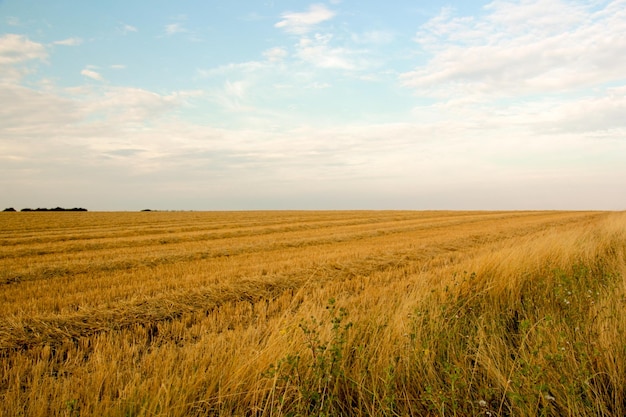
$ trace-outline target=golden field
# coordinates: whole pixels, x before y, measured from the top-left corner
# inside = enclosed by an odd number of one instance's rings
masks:
[[[408,416],[558,416],[626,416],[626,212],[482,212],[338,211],[334,212],[152,212],[130,213],[65,212],[0,213],[0,416]]]

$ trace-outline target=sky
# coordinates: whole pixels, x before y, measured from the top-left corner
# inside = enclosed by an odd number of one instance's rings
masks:
[[[167,1],[0,0],[0,205],[7,207],[84,207],[92,211],[155,210],[382,209],[523,210],[527,209],[626,210],[626,0],[369,1],[337,0],[314,2],[296,0],[252,1],[195,0]]]

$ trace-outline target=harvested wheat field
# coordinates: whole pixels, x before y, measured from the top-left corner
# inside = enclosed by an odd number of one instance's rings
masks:
[[[270,212],[0,213],[0,415],[7,416],[408,416],[536,416],[626,416],[626,212],[464,212],[338,211],[334,212]]]

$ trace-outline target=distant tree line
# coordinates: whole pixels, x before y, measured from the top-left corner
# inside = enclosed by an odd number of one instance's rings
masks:
[[[58,212],[71,211],[75,212],[77,211],[84,212],[88,211],[87,209],[83,208],[67,208],[58,207],[54,208],[35,208],[37,209],[25,208],[24,208],[19,211],[26,212],[51,212],[49,211]],[[14,212],[17,210],[16,209],[12,207],[2,210],[5,212]]]

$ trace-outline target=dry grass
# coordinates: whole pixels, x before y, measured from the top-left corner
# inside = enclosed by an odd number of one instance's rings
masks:
[[[444,416],[626,415],[626,319],[623,314],[626,297],[626,213],[587,212],[354,212],[112,213],[0,213],[0,416],[147,416],[230,415],[269,416],[306,415],[439,415]]]

